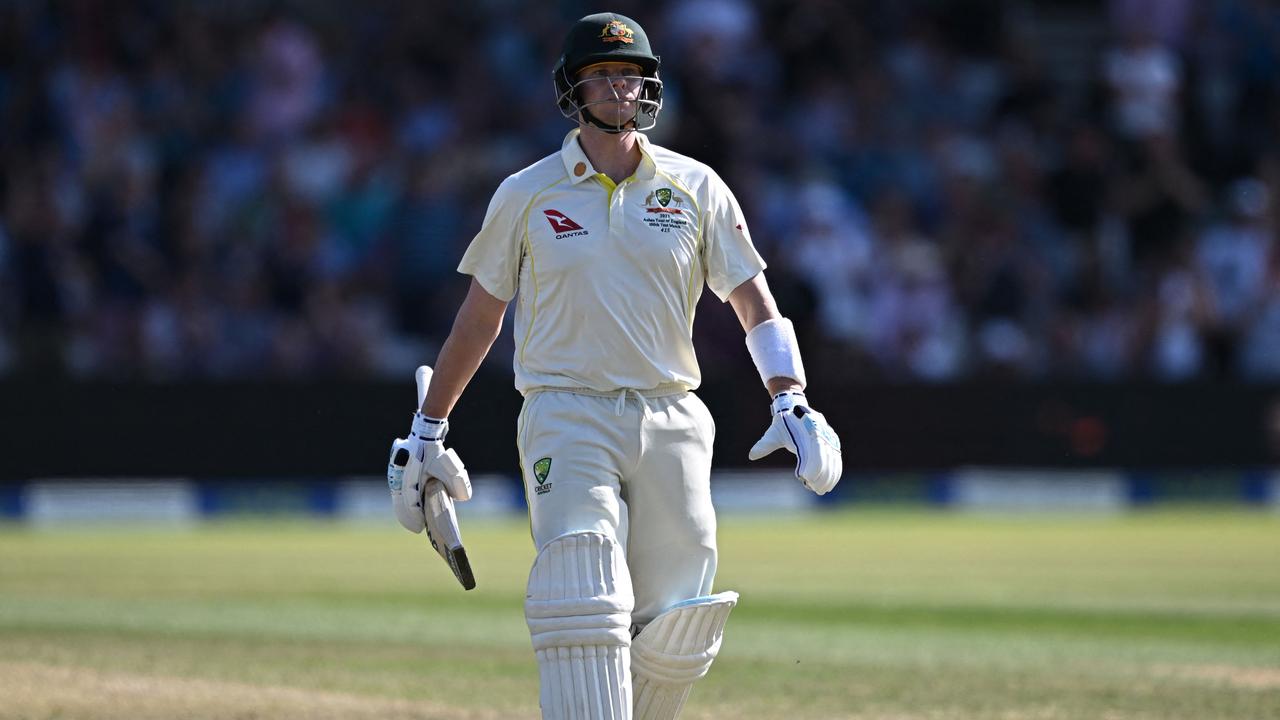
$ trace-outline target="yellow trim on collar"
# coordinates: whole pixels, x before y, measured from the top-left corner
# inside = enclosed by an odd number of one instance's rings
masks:
[[[598,174],[578,141],[581,130],[575,127],[564,137],[560,153],[563,164],[570,183],[575,185]],[[637,144],[643,156],[633,176],[641,180],[650,180],[658,174],[657,164],[652,154],[649,139],[642,133],[637,132]],[[575,168],[580,162],[587,168],[581,175],[575,174]]]

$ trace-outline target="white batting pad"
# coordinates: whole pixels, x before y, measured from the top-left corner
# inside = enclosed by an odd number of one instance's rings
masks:
[[[679,715],[695,682],[706,674],[719,651],[727,618],[738,600],[737,592],[727,591],[714,595],[696,598],[679,603],[659,615],[636,636],[632,645],[632,667],[634,674],[635,720],[675,720]]]
[[[546,544],[534,559],[524,607],[541,678],[540,702],[544,720],[627,720],[631,719],[630,626],[634,600],[630,576],[623,551],[615,539],[602,533],[586,532],[562,535]]]

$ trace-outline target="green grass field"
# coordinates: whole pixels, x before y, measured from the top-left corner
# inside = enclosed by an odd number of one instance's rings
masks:
[[[1280,515],[1261,512],[1157,512],[1095,517],[996,517],[860,510],[785,519],[721,518],[719,589],[738,589],[743,598],[729,623],[720,659],[694,692],[684,718],[1083,719],[1280,718]],[[58,532],[0,525],[0,718],[535,718],[537,680],[520,605],[532,550],[523,521],[473,523],[464,528],[480,588],[464,594],[422,538],[403,533],[390,518],[381,526],[269,520],[204,525],[184,530],[108,528]]]

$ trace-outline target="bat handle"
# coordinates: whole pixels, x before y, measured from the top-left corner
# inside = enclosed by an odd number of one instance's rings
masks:
[[[418,367],[415,373],[415,378],[417,390],[417,394],[418,408],[420,409],[425,401],[427,390],[433,374],[433,369],[429,366],[424,365]]]

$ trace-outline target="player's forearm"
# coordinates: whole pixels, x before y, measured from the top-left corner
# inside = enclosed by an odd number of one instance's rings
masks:
[[[422,407],[422,414],[434,418],[444,418],[448,416],[480,365],[496,337],[496,332],[491,336],[469,328],[460,333],[456,327],[443,346],[436,362],[433,381]]]
[[[729,296],[729,302],[734,309],[745,332],[749,333],[762,323],[782,318],[762,272],[737,287]],[[771,396],[788,391],[801,391],[804,385],[795,378],[783,374],[767,378],[764,382]]]
[[[421,410],[424,415],[435,418],[446,418],[450,413],[491,347],[501,329],[506,303],[498,300],[474,285],[460,309],[452,329],[439,354],[434,369],[434,375]]]
[[[760,323],[782,317],[762,272],[741,284],[733,290],[728,299],[745,332],[749,332]]]
[[[785,392],[802,392],[803,388],[795,379],[783,376],[776,376],[767,381],[766,386],[770,395],[775,396],[780,393]]]

